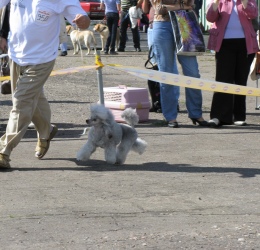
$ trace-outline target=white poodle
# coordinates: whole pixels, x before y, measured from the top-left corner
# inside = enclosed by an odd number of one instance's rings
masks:
[[[91,115],[90,119],[86,120],[87,124],[92,126],[88,134],[88,139],[86,143],[80,150],[77,154],[77,161],[88,161],[91,155],[96,149],[98,147],[104,148],[105,158],[106,162],[112,164],[122,164],[124,163],[129,152],[131,150],[141,154],[145,151],[147,144],[144,140],[140,139],[137,132],[133,126],[137,124],[139,120],[137,113],[131,108],[126,109],[122,114],[122,116],[129,125],[125,124],[120,124],[115,121],[112,112],[107,108],[104,105],[96,104],[91,106]]]

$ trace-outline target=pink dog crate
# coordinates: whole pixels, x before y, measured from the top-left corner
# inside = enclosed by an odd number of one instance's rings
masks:
[[[136,111],[139,116],[139,121],[144,122],[149,119],[149,115],[150,103],[148,95],[148,91],[146,88],[142,88],[128,87],[124,85],[120,85],[117,87],[108,87],[104,88],[104,105],[111,110],[117,122],[124,122],[121,116],[122,113],[125,109],[130,107],[136,109]]]

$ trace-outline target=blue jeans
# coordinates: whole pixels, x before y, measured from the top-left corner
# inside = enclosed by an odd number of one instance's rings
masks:
[[[176,57],[175,44],[172,27],[170,22],[153,22],[153,40],[154,50],[156,54],[156,58],[158,65],[159,71],[171,73],[178,74],[177,62]],[[180,87],[162,83],[161,84],[161,99],[162,111],[164,116],[167,121],[176,120],[178,112],[177,111],[178,100],[180,93]],[[198,118],[202,117],[202,95],[201,90],[193,89],[189,88],[185,88],[186,105],[188,112],[188,116],[191,118]],[[185,76],[189,76],[198,78],[200,77],[197,60],[196,56],[182,56],[178,55],[178,60],[182,67],[183,73]]]
[[[117,34],[117,30],[119,18],[119,14],[117,13],[111,12],[107,12],[106,14],[107,24],[109,31],[109,36],[106,43],[105,47],[105,51],[108,52],[110,47],[110,51],[114,52],[115,50],[115,43]]]

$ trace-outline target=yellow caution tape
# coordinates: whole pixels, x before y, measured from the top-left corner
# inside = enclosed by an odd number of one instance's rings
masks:
[[[172,85],[197,89],[233,94],[241,95],[254,96],[260,96],[260,89],[256,88],[225,83],[212,81],[199,78],[188,77],[186,76],[169,73],[157,71],[156,70],[144,69],[136,67],[128,66],[124,66],[117,64],[108,64],[107,66],[123,71],[141,78]],[[53,71],[50,76],[53,76],[66,74],[70,74],[92,69],[96,69],[100,67],[104,67],[100,59],[100,55],[96,55],[95,61],[96,65],[92,66],[82,66],[65,69]],[[0,81],[9,80],[11,76],[0,76]]]
[[[93,66],[82,66],[76,67],[65,69],[64,69],[53,71],[51,71],[53,72],[49,75],[52,76],[67,74],[77,73],[79,72],[92,69],[96,69],[98,67],[95,65]]]
[[[0,79],[0,81],[10,80],[10,76],[1,76]]]
[[[232,94],[252,96],[260,96],[260,89],[258,88],[249,87],[238,85],[219,82],[212,81],[199,78],[188,77],[186,76],[174,74],[147,69],[142,69],[135,67],[118,65],[114,64],[109,64],[108,66],[128,73],[139,77],[144,79],[148,79],[157,82],[184,87],[204,90],[208,91],[212,91]]]
[[[104,65],[101,60],[101,57],[99,53],[96,53],[95,58],[95,64],[99,66],[100,67],[104,67]]]
[[[99,66],[95,65],[93,66],[82,66],[76,67],[65,69],[64,69],[53,71],[52,72],[50,75],[50,76],[54,76],[68,74],[76,73],[87,70],[99,68],[97,67]],[[10,78],[10,76],[2,76],[1,78],[0,76],[0,81],[9,80]]]

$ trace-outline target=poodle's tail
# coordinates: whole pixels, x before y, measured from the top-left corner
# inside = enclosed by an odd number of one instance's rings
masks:
[[[132,147],[132,150],[135,152],[139,153],[140,155],[143,154],[146,149],[147,145],[147,142],[138,137]]]
[[[121,116],[126,122],[128,124],[133,127],[137,124],[138,124],[139,120],[139,117],[137,113],[136,114],[136,109],[130,108],[125,109],[122,113]]]

